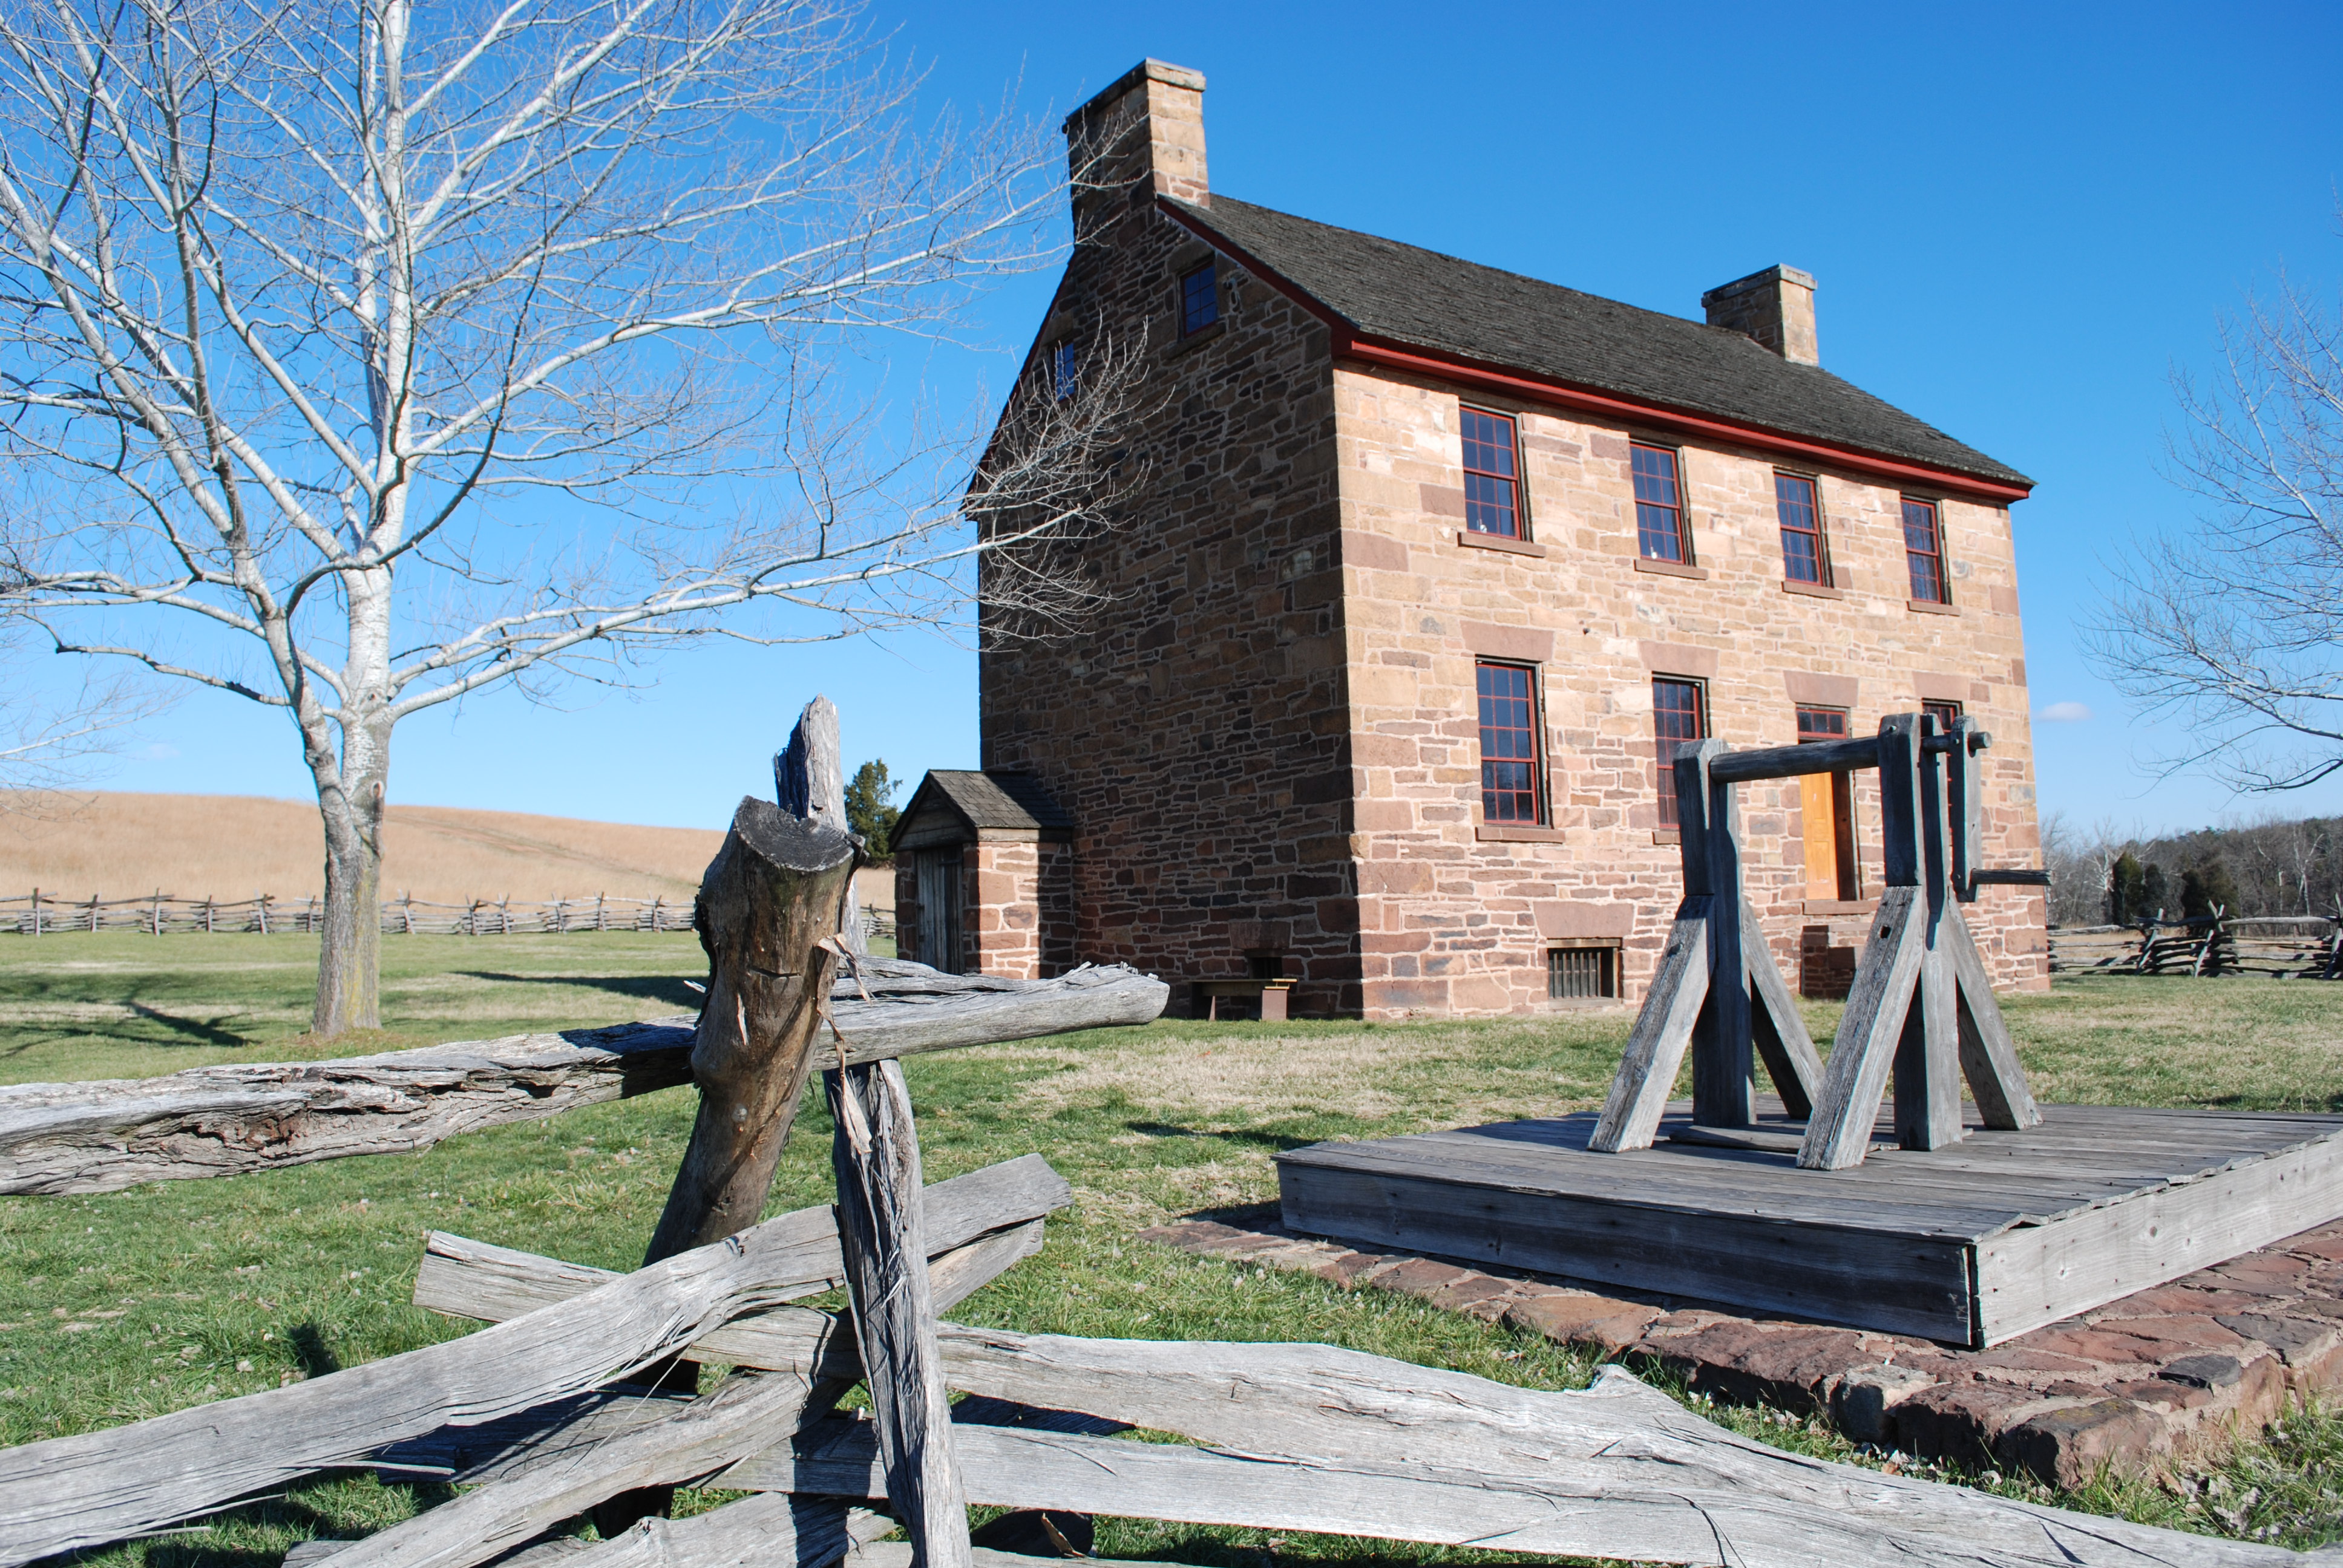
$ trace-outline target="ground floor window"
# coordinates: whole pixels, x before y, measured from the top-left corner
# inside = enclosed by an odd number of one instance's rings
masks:
[[[1615,998],[1619,995],[1619,948],[1614,942],[1551,948],[1547,952],[1549,997],[1554,1000],[1570,1000]]]
[[[1543,820],[1543,798],[1539,777],[1540,752],[1534,671],[1524,666],[1480,662],[1476,671],[1484,822],[1494,824],[1539,825]]]
[[[1678,809],[1673,765],[1682,743],[1707,738],[1704,691],[1698,681],[1664,677],[1654,678],[1653,686],[1658,775],[1658,823],[1664,830],[1678,828]]]
[[[1956,721],[1962,717],[1962,705],[1956,701],[1942,700],[1923,700],[1922,707],[1924,713],[1936,719],[1939,734],[1948,734]]]

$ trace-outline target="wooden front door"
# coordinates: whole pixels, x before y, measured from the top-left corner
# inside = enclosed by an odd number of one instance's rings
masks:
[[[962,970],[961,924],[962,850],[958,845],[945,849],[918,850],[916,867],[919,906],[917,938],[918,960],[943,972],[959,973]]]

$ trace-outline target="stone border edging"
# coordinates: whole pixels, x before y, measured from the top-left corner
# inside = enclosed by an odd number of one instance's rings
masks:
[[[2259,1432],[2295,1402],[2343,1386],[2343,1221],[2337,1221],[1977,1352],[1903,1336],[1615,1298],[1535,1275],[1499,1273],[1425,1256],[1359,1252],[1340,1242],[1194,1218],[1142,1231],[1140,1237],[1200,1254],[1307,1273],[1343,1287],[1390,1290],[1612,1358],[1656,1365],[1715,1398],[1801,1412],[1826,1411],[1851,1440],[2016,1471],[2071,1489],[2103,1471],[2147,1474],[2233,1432]]]

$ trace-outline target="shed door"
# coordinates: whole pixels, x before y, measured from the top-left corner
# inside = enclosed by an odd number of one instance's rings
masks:
[[[961,972],[961,849],[957,847],[918,850],[916,866],[919,905],[918,960],[944,972]]]

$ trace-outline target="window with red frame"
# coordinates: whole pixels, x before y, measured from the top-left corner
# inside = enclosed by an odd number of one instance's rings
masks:
[[[1924,713],[1936,719],[1939,734],[1948,734],[1954,724],[1961,718],[1963,709],[1958,702],[1945,700],[1924,700],[1921,706]]]
[[[1639,549],[1643,558],[1688,565],[1690,553],[1679,479],[1679,455],[1670,448],[1636,443],[1631,447],[1631,467],[1636,504]]]
[[[1461,410],[1467,530],[1516,538],[1523,538],[1518,504],[1516,426],[1512,417],[1467,407]]]
[[[1828,583],[1815,480],[1809,477],[1776,472],[1775,478],[1777,509],[1785,576],[1788,580],[1820,585]]]
[[[1673,765],[1682,742],[1701,740],[1706,737],[1704,694],[1700,682],[1657,677],[1653,685],[1658,774],[1659,826],[1664,829],[1677,828],[1679,821]]]
[[[1476,668],[1484,822],[1536,825],[1544,820],[1540,778],[1537,710],[1534,671],[1523,666],[1482,662]]]
[[[1936,503],[1906,498],[1901,504],[1909,573],[1910,598],[1917,602],[1949,603],[1943,558],[1939,514]]]

